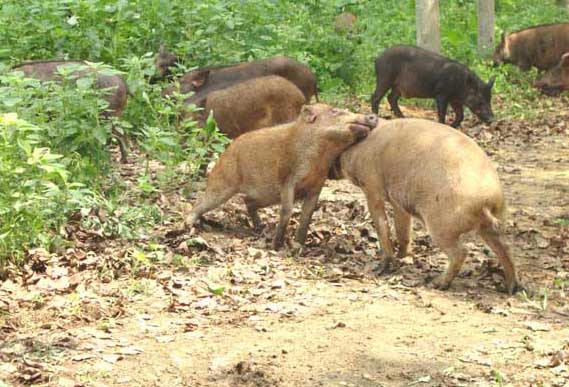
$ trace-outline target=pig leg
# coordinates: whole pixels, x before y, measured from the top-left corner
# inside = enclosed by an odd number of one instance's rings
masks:
[[[438,115],[438,119],[440,123],[445,124],[448,105],[448,100],[444,97],[437,97],[436,100]]]
[[[463,120],[464,116],[463,105],[457,102],[451,102],[451,106],[454,112],[455,112],[455,116],[454,120],[451,125],[454,128],[458,128]]]
[[[232,197],[238,191],[233,187],[229,186],[217,191],[214,183],[212,187],[208,187],[204,195],[192,210],[185,224],[185,228],[191,229],[195,222],[204,214],[220,206]]]
[[[273,248],[278,249],[283,246],[286,229],[290,220],[294,203],[294,190],[295,184],[289,180],[284,186],[281,192],[281,204],[279,224],[278,224],[274,239],[273,240]]]
[[[244,201],[246,205],[248,213],[252,221],[255,231],[260,231],[262,227],[261,221],[257,212],[258,208],[257,204],[253,199],[245,197]]]
[[[411,233],[412,219],[410,215],[401,209],[394,206],[394,219],[395,229],[399,247],[398,257],[400,258],[404,257],[408,254],[409,250],[410,243],[411,237]]]
[[[391,269],[393,258],[393,247],[390,238],[390,232],[385,209],[384,201],[376,195],[366,193],[366,196],[368,205],[368,209],[372,218],[377,232],[380,238],[380,243],[384,253],[384,266],[381,273],[386,273],[391,271]]]
[[[114,124],[115,123],[111,123],[111,130],[119,145],[120,152],[121,156],[121,163],[127,163],[128,150],[126,137],[117,130]]]
[[[371,105],[373,113],[378,114],[379,110],[379,104],[381,100],[387,92],[389,90],[389,86],[385,84],[378,82],[376,86],[376,88],[372,96],[371,101]]]
[[[463,264],[467,254],[466,250],[459,239],[459,235],[447,235],[443,236],[433,235],[433,241],[445,252],[449,259],[449,263],[445,273],[431,281],[436,288],[442,290],[447,290],[450,286],[451,283],[458,273]]]
[[[498,231],[494,228],[490,226],[483,226],[479,231],[479,233],[488,246],[494,251],[501,263],[504,269],[505,281],[505,288],[508,293],[512,294],[521,289],[516,276],[514,263],[511,257],[511,253],[509,248]]]
[[[301,215],[299,222],[299,226],[296,234],[295,241],[304,246],[306,238],[309,225],[312,215],[316,207],[319,196],[321,189],[314,194],[306,198],[303,203]]]
[[[403,118],[404,116],[400,109],[398,105],[398,101],[400,97],[399,93],[392,89],[391,93],[389,94],[388,99],[391,109],[398,118]]]

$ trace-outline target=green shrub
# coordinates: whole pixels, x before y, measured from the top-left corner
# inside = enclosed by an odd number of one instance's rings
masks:
[[[49,246],[58,239],[56,232],[69,213],[80,208],[84,199],[92,196],[92,192],[82,184],[72,181],[65,158],[59,154],[52,153],[50,149],[42,146],[42,140],[49,129],[40,127],[18,118],[16,114],[1,114],[0,120],[0,266],[4,263],[3,257],[19,259],[27,248],[37,245]]]

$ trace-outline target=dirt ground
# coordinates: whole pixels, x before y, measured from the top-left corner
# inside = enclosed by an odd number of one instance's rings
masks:
[[[397,273],[379,277],[373,272],[380,263],[377,240],[360,191],[345,181],[328,182],[311,226],[307,246],[300,254],[270,250],[270,238],[276,226],[278,207],[261,211],[266,228],[260,237],[249,228],[242,200],[236,199],[207,215],[194,236],[163,237],[177,225],[168,221],[146,239],[130,242],[108,240],[95,232],[75,231],[73,246],[58,255],[39,250],[30,252],[30,265],[22,275],[0,283],[0,386],[29,384],[63,386],[569,386],[569,311],[566,289],[569,285],[569,113],[566,100],[560,106],[530,122],[504,121],[482,128],[469,119],[463,129],[484,147],[498,167],[509,204],[508,236],[512,244],[519,273],[529,292],[508,296],[501,291],[502,271],[488,249],[475,237],[466,238],[470,253],[461,273],[447,292],[431,289],[428,280],[444,270],[447,260],[431,242],[421,225],[416,222],[413,255],[403,259]],[[179,219],[195,199],[183,197],[174,189],[156,199],[171,219]],[[408,108],[407,115],[434,118],[434,113]],[[135,164],[121,170],[126,179],[136,180]]]

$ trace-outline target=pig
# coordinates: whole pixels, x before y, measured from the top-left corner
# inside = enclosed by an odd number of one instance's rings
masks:
[[[563,90],[569,90],[569,52],[566,52],[561,58],[558,64],[553,68],[547,72],[533,84],[545,94],[553,96],[558,96]]]
[[[491,92],[495,77],[491,78],[488,83],[483,82],[480,78],[465,65],[425,49],[413,46],[399,45],[387,49],[377,57],[375,64],[377,82],[375,91],[371,99],[371,105],[374,113],[378,113],[381,99],[391,89],[388,99],[392,110],[397,117],[404,117],[398,105],[398,101],[400,97],[434,98],[437,105],[439,123],[445,123],[447,107],[449,103],[455,112],[455,118],[451,125],[454,129],[459,127],[464,117],[463,105],[467,106],[478,118],[487,123],[492,122],[494,118],[491,105]]]
[[[263,76],[273,75],[277,75],[287,79],[294,84],[301,90],[305,97],[307,104],[313,95],[318,102],[316,78],[308,66],[286,57],[282,56],[277,56],[271,58],[247,63],[243,63],[225,66],[216,66],[202,68],[187,73],[179,80],[181,93],[198,92],[202,91],[206,93],[224,88],[243,81]],[[162,91],[164,96],[171,95],[176,88],[171,86]]]
[[[354,32],[356,29],[357,17],[352,13],[348,12],[344,12],[336,16],[334,26],[337,33],[343,32]]]
[[[380,239],[385,258],[384,271],[390,271],[394,254],[384,203],[389,202],[393,208],[395,229],[399,247],[398,257],[406,256],[409,250],[413,217],[422,221],[434,241],[450,258],[450,263],[445,273],[433,281],[434,286],[440,289],[448,289],[467,256],[467,252],[460,240],[461,235],[471,231],[476,231],[497,256],[504,269],[506,291],[511,294],[520,288],[512,256],[501,230],[505,212],[505,201],[498,175],[490,160],[481,148],[471,138],[445,125],[422,119],[397,119],[381,121],[368,138],[349,148],[339,156],[330,173],[331,178],[347,178],[364,192],[369,211]]]
[[[97,74],[96,81],[96,87],[100,89],[110,89],[109,93],[104,96],[109,105],[107,110],[102,113],[103,117],[108,119],[112,117],[120,117],[127,104],[128,94],[128,87],[123,77],[119,75],[111,75]],[[43,82],[48,81],[61,81],[57,71],[60,66],[77,65],[87,65],[85,61],[69,61],[44,60],[40,61],[31,61],[12,67],[13,71],[22,71],[26,77],[37,79]],[[128,151],[126,138],[113,127],[113,135],[118,139],[121,155],[121,162],[127,162]],[[76,75],[84,76],[88,70],[79,70]]]
[[[508,34],[509,35],[502,34],[501,41],[496,47],[493,56],[494,65],[499,65],[503,63],[510,63],[518,67],[524,71],[528,71],[532,66],[541,71],[549,70],[558,64],[560,58],[564,53],[569,52],[569,23],[557,23],[532,27]]]
[[[172,74],[171,73],[170,68],[174,66],[177,63],[178,59],[176,55],[168,51],[165,45],[160,45],[158,53],[155,58],[155,65],[159,78],[165,78]]]
[[[297,118],[305,101],[305,97],[297,87],[286,79],[279,76],[267,76],[251,79],[210,93],[200,92],[185,100],[186,105],[192,103],[204,109],[189,115],[189,116],[198,122],[198,126],[203,126],[211,111],[221,132],[225,133],[230,138],[234,139],[246,132],[293,121]]]
[[[244,194],[246,208],[256,230],[262,226],[256,209],[279,203],[281,204],[279,223],[273,241],[273,247],[277,249],[283,246],[287,226],[289,222],[295,200],[303,200],[302,213],[296,235],[296,242],[302,245],[305,241],[310,220],[331,165],[341,152],[356,142],[366,137],[377,124],[377,116],[357,114],[323,104],[303,105],[300,115],[294,122],[246,133],[236,139],[223,153],[209,176],[205,193],[192,210],[186,222],[186,228],[191,229],[194,224],[203,214],[216,208],[238,193]]]

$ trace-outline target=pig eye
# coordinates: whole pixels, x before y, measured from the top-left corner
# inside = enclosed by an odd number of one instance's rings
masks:
[[[345,112],[342,110],[337,108],[333,108],[331,111],[331,115],[333,116],[337,116],[342,114]]]

